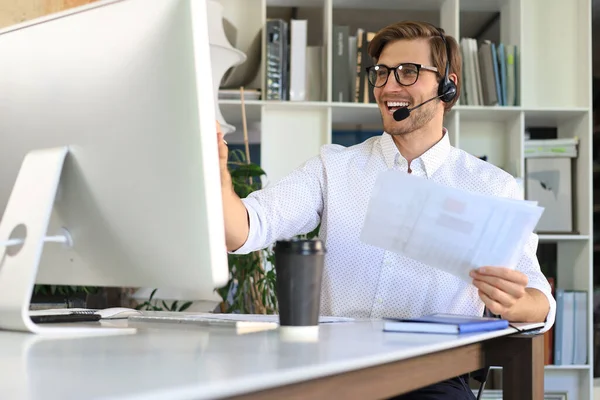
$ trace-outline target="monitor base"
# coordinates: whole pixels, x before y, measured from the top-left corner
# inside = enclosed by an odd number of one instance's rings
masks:
[[[79,336],[130,333],[135,333],[135,328],[110,328],[99,326],[86,326],[78,324],[67,324],[44,326],[33,323],[29,315],[29,306],[38,271],[52,211],[65,159],[69,151],[68,146],[31,151],[25,156],[0,223],[0,243],[5,243],[12,239],[24,239],[19,245],[0,246],[0,321],[0,330],[19,331],[37,334],[60,335],[75,335]]]

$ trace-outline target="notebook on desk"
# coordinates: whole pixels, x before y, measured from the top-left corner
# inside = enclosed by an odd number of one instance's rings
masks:
[[[430,333],[451,334],[458,334],[499,330],[509,327],[509,322],[506,320],[488,317],[477,317],[465,315],[445,314],[434,314],[421,317],[405,319],[398,319],[388,318],[384,320],[383,331],[396,332]]]

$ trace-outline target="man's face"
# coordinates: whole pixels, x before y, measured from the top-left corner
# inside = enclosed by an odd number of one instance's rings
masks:
[[[389,75],[387,82],[383,87],[374,88],[374,95],[381,112],[384,130],[391,135],[401,135],[410,133],[425,126],[440,110],[440,100],[434,100],[411,112],[409,117],[401,121],[394,121],[393,112],[401,106],[413,107],[437,95],[438,85],[438,75],[430,70],[420,69],[416,82],[409,86],[400,85],[391,71]],[[427,39],[417,39],[413,40],[398,40],[387,44],[381,53],[377,64],[395,67],[402,63],[412,63],[433,66],[430,57],[430,46]],[[407,74],[406,79],[411,75]]]

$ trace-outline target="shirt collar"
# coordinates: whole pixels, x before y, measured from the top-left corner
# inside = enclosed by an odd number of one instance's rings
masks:
[[[418,165],[422,165],[428,178],[431,177],[443,163],[446,159],[451,150],[451,146],[447,129],[443,127],[443,135],[442,139],[411,163],[411,166]],[[400,153],[391,135],[386,132],[384,132],[380,141],[385,161],[388,168],[392,169],[398,167],[408,167],[407,161]]]

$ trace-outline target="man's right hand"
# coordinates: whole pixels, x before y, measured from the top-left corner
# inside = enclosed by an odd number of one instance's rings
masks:
[[[232,183],[231,176],[228,169],[228,156],[229,150],[220,126],[220,124],[217,120],[216,124],[217,132],[219,158],[220,168],[221,184],[223,189],[227,188],[228,189],[232,189]]]
[[[245,206],[233,188],[232,179],[228,169],[228,158],[229,150],[218,121],[216,123],[220,169],[221,185],[226,239],[227,251],[233,251],[239,249],[247,240],[249,232],[249,220],[247,211]]]

